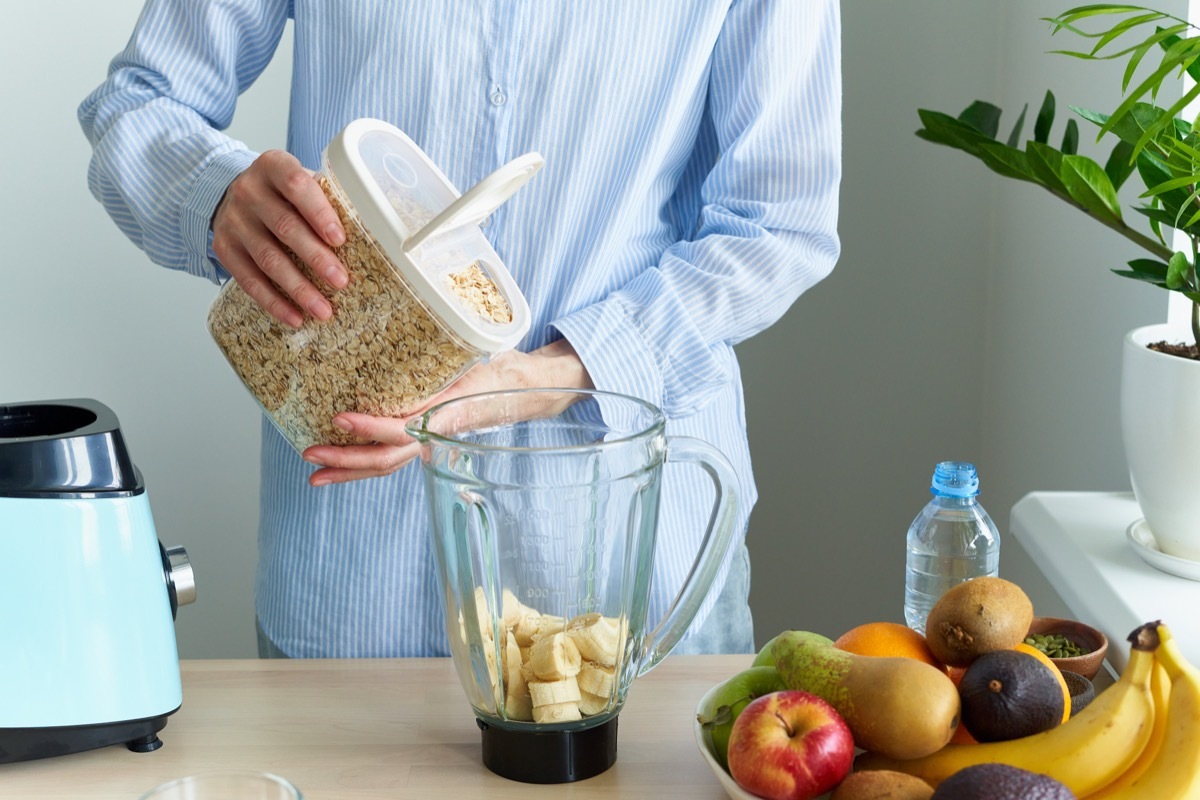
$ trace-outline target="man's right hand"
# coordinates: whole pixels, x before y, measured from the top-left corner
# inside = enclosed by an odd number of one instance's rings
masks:
[[[345,242],[345,234],[337,214],[313,176],[295,157],[283,150],[267,150],[231,183],[212,217],[213,247],[216,257],[242,288],[275,319],[294,328],[301,326],[305,312],[322,321],[332,316],[332,307],[318,289],[301,272],[286,251],[291,250],[333,289],[341,289],[348,281],[348,273],[331,249]]]

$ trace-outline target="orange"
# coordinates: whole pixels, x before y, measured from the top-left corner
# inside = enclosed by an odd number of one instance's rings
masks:
[[[845,633],[834,642],[834,646],[842,650],[864,656],[887,657],[906,657],[925,662],[942,670],[947,669],[931,652],[923,635],[900,623],[886,622],[869,622],[858,626]]]
[[[1066,722],[1070,716],[1071,704],[1071,698],[1069,688],[1060,670],[1046,654],[1031,645],[1021,642],[1012,649],[1032,655],[1044,664],[1052,671],[1061,687],[1064,697],[1064,709],[1062,722]]]
[[[957,727],[954,734],[948,744],[978,744],[978,742],[968,730],[965,726],[960,723]],[[960,685],[962,678],[966,671],[966,667],[959,667],[951,666],[947,668],[948,675],[956,687]]]

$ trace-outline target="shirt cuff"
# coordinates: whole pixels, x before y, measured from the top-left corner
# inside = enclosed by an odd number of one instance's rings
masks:
[[[211,249],[211,220],[216,209],[233,179],[246,170],[257,157],[257,153],[240,147],[216,155],[207,162],[194,182],[184,201],[181,211],[181,231],[183,243],[189,256],[186,268],[188,272],[206,278],[215,283],[220,283],[228,277],[228,273],[218,263]]]
[[[664,393],[663,372],[653,350],[626,313],[619,299],[610,297],[551,323],[551,328],[556,329],[573,347],[584,365],[593,384],[597,389],[636,397],[662,407]]]

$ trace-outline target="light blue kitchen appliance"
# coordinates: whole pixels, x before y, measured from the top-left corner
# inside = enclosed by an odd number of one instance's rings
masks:
[[[186,552],[181,548],[165,549],[158,540],[142,475],[130,459],[114,412],[89,398],[0,405],[0,764],[39,758],[124,743],[133,751],[149,752],[163,745],[157,734],[183,702],[173,618],[179,605],[194,601],[195,589]]]

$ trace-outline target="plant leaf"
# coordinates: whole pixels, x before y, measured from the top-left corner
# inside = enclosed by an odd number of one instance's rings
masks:
[[[1190,58],[1194,59],[1195,55],[1180,52],[1178,46],[1165,55],[1159,67],[1134,89],[1126,93],[1126,97],[1113,112],[1109,119],[1101,128],[1101,133],[1107,132],[1135,106],[1146,93],[1156,93],[1163,80],[1176,68]],[[1142,149],[1142,141],[1166,124],[1163,120],[1159,119],[1144,133],[1139,143],[1135,143],[1135,151]]]
[[[1163,238],[1158,228],[1159,223],[1173,228],[1178,220],[1178,212],[1173,213],[1165,209],[1146,206],[1135,206],[1134,210],[1150,219],[1152,223],[1152,228],[1161,241]],[[1188,231],[1189,233],[1200,235],[1200,231]]]
[[[1142,182],[1147,186],[1156,186],[1171,180],[1174,176],[1170,169],[1162,159],[1147,151],[1144,151],[1137,156],[1137,168]],[[1187,204],[1188,192],[1182,189],[1168,190],[1154,196],[1163,208],[1175,218],[1179,215],[1180,209]]]
[[[950,146],[977,155],[980,144],[991,140],[984,136],[976,129],[959,120],[942,113],[919,108],[918,115],[926,127],[917,131],[917,135],[929,141]]]
[[[1064,133],[1062,145],[1060,149],[1064,154],[1073,155],[1077,153],[1079,136],[1078,127],[1074,119],[1070,119],[1067,123]]]
[[[1133,147],[1130,143],[1120,140],[1111,152],[1104,168],[1115,190],[1119,190],[1123,184],[1135,168],[1133,160]]]
[[[1167,288],[1172,290],[1182,288],[1185,284],[1185,278],[1188,270],[1191,266],[1185,254],[1177,251],[1173,254],[1168,263],[1168,270],[1165,281]]]
[[[1145,131],[1134,146],[1135,152],[1143,148],[1159,130],[1166,127],[1171,120],[1188,105],[1200,95],[1200,84],[1194,84],[1183,96],[1165,111],[1163,116]]]
[[[1035,121],[1034,141],[1044,144],[1048,142],[1049,135],[1053,122],[1055,111],[1055,98],[1051,91],[1047,90],[1042,104]]]
[[[1161,288],[1166,289],[1167,287],[1164,281],[1156,279],[1148,275],[1134,271],[1128,270],[1121,270],[1113,269],[1112,272],[1119,276],[1141,281],[1152,284]]]
[[[1178,38],[1178,34],[1188,31],[1189,25],[1185,24],[1181,24],[1164,29],[1160,28],[1156,33],[1131,50],[1133,53],[1128,61],[1122,81],[1122,91],[1126,91],[1137,69],[1145,55],[1157,44],[1162,43],[1164,47],[1170,47]]]
[[[1034,182],[1039,182],[1031,168],[1024,152],[998,142],[991,141],[980,144],[978,155],[985,165],[994,171],[1007,177]]]
[[[1021,132],[1023,128],[1029,104],[1025,104],[1007,141],[1008,147],[1017,148],[1019,144]]]
[[[982,101],[976,100],[958,116],[959,121],[966,123],[990,139],[996,138],[1001,114],[1001,109],[993,104]]]
[[[1179,44],[1181,40],[1179,36],[1175,35],[1168,35],[1162,39],[1161,45],[1164,50],[1169,50]],[[1200,80],[1200,64],[1193,62],[1187,66],[1187,71],[1190,77],[1194,80]],[[1176,28],[1168,29],[1181,34],[1191,26],[1176,26]],[[1184,30],[1176,30],[1181,27]]]
[[[1053,18],[1043,18],[1043,20],[1056,25],[1054,32],[1070,24],[1089,17],[1108,14],[1125,13],[1141,11],[1147,11],[1144,7],[1131,5],[1111,4],[1090,4],[1070,9]]]
[[[1165,281],[1169,271],[1169,265],[1160,261],[1152,259],[1137,259],[1127,262],[1134,272],[1158,280]]]
[[[1085,156],[1064,154],[1060,176],[1071,197],[1089,213],[1101,220],[1121,221],[1120,205],[1115,190],[1106,173],[1096,162]]]
[[[1033,141],[1029,141],[1026,147],[1027,161],[1031,172],[1043,185],[1059,194],[1069,197],[1069,193],[1060,176],[1061,172],[1063,154],[1051,146]]]

